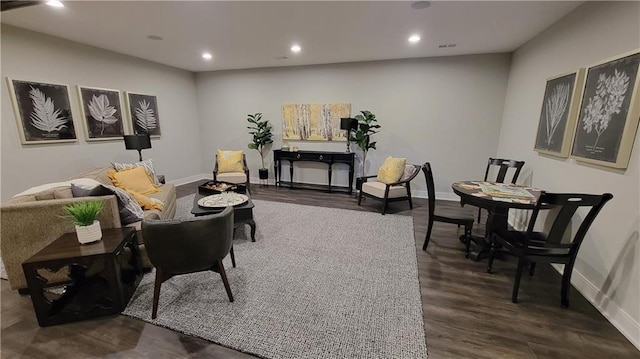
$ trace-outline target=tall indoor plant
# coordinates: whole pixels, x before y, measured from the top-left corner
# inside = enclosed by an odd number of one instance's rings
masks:
[[[78,241],[81,243],[90,243],[101,239],[102,235],[100,223],[96,218],[103,208],[103,202],[95,200],[96,201],[74,202],[63,207],[64,212],[74,221]]]
[[[259,179],[268,179],[268,170],[264,164],[264,158],[269,144],[273,143],[272,136],[272,127],[268,120],[262,120],[262,113],[257,113],[253,115],[248,115],[247,121],[251,124],[247,127],[250,131],[249,132],[252,136],[252,142],[248,144],[248,148],[257,150],[260,153],[262,166],[259,170]]]
[[[358,122],[355,130],[350,132],[349,142],[355,142],[363,152],[362,165],[362,176],[365,176],[365,169],[366,157],[369,149],[376,149],[376,142],[371,140],[370,136],[379,132],[378,130],[381,126],[377,124],[376,116],[368,110],[363,110],[360,114],[355,116],[355,118]]]

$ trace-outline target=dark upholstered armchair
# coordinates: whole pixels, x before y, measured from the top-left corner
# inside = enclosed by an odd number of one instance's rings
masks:
[[[381,213],[384,215],[386,213],[388,202],[408,200],[410,208],[413,208],[412,203],[410,183],[419,173],[421,166],[412,164],[406,164],[404,175],[395,183],[386,184],[378,181],[368,181],[378,176],[374,175],[361,177],[357,180],[362,183],[358,197],[358,205],[360,205],[363,196],[380,200],[382,201],[382,209]]]
[[[234,211],[232,207],[227,207],[224,211],[218,214],[202,217],[171,220],[143,220],[142,225],[142,232],[150,261],[155,266],[156,270],[152,315],[152,319],[156,319],[160,290],[162,283],[172,277],[178,275],[210,270],[219,272],[230,301],[233,302],[233,296],[226,275],[222,260],[232,249]]]
[[[237,184],[246,184],[247,191],[250,192],[250,174],[248,166],[246,160],[246,155],[242,154],[243,172],[227,172],[223,173],[219,172],[218,167],[218,156],[216,155],[214,167],[213,172],[213,180],[227,182]]]

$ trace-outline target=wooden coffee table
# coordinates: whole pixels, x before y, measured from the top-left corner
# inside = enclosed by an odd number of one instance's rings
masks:
[[[103,236],[101,240],[88,244],[80,244],[75,233],[66,233],[28,259],[22,265],[39,325],[47,326],[100,316],[119,313],[124,310],[142,278],[142,265],[134,228],[126,227],[122,228],[102,229]],[[58,272],[62,270],[68,271],[67,280],[50,283],[45,277],[47,273]]]
[[[248,201],[241,205],[234,207],[234,225],[239,225],[248,224],[251,229],[251,238],[252,242],[255,242],[256,225],[254,220],[252,211],[255,206],[249,197]],[[225,209],[223,208],[208,208],[199,206],[198,202],[201,198],[211,195],[207,194],[196,193],[194,199],[192,213],[195,217],[219,213]]]

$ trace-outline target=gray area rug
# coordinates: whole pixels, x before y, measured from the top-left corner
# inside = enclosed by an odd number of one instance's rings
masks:
[[[266,358],[426,358],[427,354],[417,269],[413,225],[411,217],[261,201],[255,200],[254,216],[257,226],[256,243],[247,239],[249,230],[237,231],[234,246],[238,268],[232,268],[228,256],[224,261],[235,302],[229,302],[219,275],[210,271],[175,277],[163,283],[157,320],[151,320],[154,273],[145,275],[124,314],[144,321],[203,338],[227,347]],[[178,199],[177,217],[190,216],[193,196]]]

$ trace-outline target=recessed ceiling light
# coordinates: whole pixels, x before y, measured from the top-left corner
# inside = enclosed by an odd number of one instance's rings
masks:
[[[162,40],[164,39],[160,36],[156,35],[148,35],[147,38],[151,40]]]
[[[206,60],[210,60],[212,59],[212,55],[213,54],[206,52],[202,54],[202,58]]]
[[[53,7],[57,7],[59,8],[64,7],[64,4],[62,2],[55,0],[50,0],[52,1],[48,1],[46,4]]]
[[[298,45],[294,45],[291,47],[291,51],[295,53],[299,53],[301,51],[301,47]]]
[[[414,9],[423,9],[428,7],[432,4],[431,3],[430,1],[417,1],[413,3],[412,3],[411,7]]]
[[[420,39],[421,39],[419,35],[413,35],[408,38],[408,41],[412,43],[416,43],[420,41]]]

